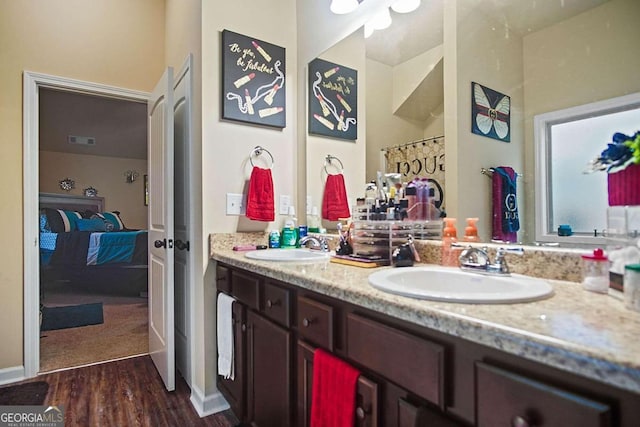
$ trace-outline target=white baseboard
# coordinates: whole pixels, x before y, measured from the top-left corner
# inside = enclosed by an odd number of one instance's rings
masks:
[[[19,381],[26,379],[25,375],[24,366],[15,366],[17,367],[12,367],[0,369],[0,385],[2,385]]]
[[[197,413],[201,418],[207,416],[224,411],[230,408],[230,406],[219,391],[217,390],[213,393],[209,395],[205,395],[198,387],[192,386],[190,400]]]

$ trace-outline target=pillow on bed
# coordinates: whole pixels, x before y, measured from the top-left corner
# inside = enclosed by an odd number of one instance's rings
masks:
[[[92,219],[77,219],[76,224],[78,231],[102,232],[106,231],[105,221],[100,218],[96,218]]]
[[[120,212],[116,211],[111,212],[107,212],[97,213],[96,215],[106,221],[113,225],[113,231],[120,231],[126,228],[123,223],[119,215]]]
[[[47,220],[51,232],[58,233],[73,231],[77,230],[76,221],[82,218],[82,216],[79,212],[56,209],[46,208],[45,209]]]

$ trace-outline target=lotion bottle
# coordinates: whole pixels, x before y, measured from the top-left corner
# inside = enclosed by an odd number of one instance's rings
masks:
[[[479,218],[466,218],[467,225],[465,229],[465,234],[462,241],[469,242],[480,242],[480,239],[478,235],[477,225],[476,224]]]
[[[298,241],[298,228],[296,222],[295,213],[295,209],[293,206],[289,206],[288,215],[284,220],[282,229],[281,234],[281,248],[296,248]]]
[[[455,226],[456,220],[455,218],[443,218],[444,224],[442,243],[442,266],[459,266],[458,257],[460,251],[453,247],[452,246],[453,243],[457,243],[457,231]]]

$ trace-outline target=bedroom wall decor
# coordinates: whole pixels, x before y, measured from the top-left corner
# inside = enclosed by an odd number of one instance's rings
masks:
[[[471,85],[472,107],[471,113],[472,133],[506,142],[510,142],[510,97],[501,93],[481,85],[473,81]]]
[[[226,30],[222,30],[222,81],[223,86],[222,113],[222,118],[237,121],[281,128],[286,127],[285,49],[267,42]]]
[[[83,190],[83,194],[87,197],[96,197],[98,193],[98,190],[93,187],[89,186],[91,187],[86,188]]]
[[[358,109],[357,100],[358,93],[357,76],[357,70],[317,58],[309,63],[309,91],[308,96],[309,102],[308,123],[309,133],[353,141],[357,140],[357,113]]]
[[[75,181],[69,178],[65,178],[61,180],[60,179],[59,184],[60,188],[65,191],[70,191],[75,188]]]

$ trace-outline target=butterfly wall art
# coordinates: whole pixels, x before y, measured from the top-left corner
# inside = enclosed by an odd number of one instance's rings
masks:
[[[510,142],[510,97],[472,81],[472,133],[488,137],[506,142]]]

